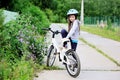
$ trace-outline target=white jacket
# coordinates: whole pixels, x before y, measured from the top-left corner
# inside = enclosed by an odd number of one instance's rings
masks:
[[[78,40],[80,32],[80,21],[79,20],[75,20],[73,23],[73,25],[71,25],[71,28],[66,38],[71,38],[73,40]]]

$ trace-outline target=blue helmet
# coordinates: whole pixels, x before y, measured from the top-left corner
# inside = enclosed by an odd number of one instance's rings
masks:
[[[75,9],[70,9],[67,13],[67,15],[75,14],[76,16],[78,13],[79,12]]]

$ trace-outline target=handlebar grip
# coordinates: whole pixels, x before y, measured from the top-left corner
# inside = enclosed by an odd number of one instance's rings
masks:
[[[57,30],[55,33],[56,34],[62,33]]]
[[[50,30],[52,28],[42,28],[42,30]]]
[[[50,29],[52,28],[42,28],[42,30],[45,30],[50,31],[54,34],[57,34],[62,32],[57,31],[59,30],[54,31]]]

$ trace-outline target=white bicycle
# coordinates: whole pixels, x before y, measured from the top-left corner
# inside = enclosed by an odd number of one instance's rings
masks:
[[[55,38],[55,34],[56,35],[60,33],[58,30],[54,31],[50,28],[46,28],[41,30],[45,30],[53,32],[52,33],[52,43],[49,48],[48,50],[47,59],[47,66],[53,66],[53,65],[55,61],[57,53],[59,56],[59,61],[60,61],[64,64],[66,68],[68,73],[69,73],[69,75],[75,78],[76,77],[80,74],[81,67],[80,60],[78,56],[74,50],[70,48],[69,49],[62,46],[62,47],[59,46]],[[67,40],[63,40],[62,43],[63,45],[65,41],[67,44],[71,42],[70,41],[68,38]]]

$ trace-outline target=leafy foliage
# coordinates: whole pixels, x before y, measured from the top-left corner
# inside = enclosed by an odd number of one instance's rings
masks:
[[[0,65],[1,63],[0,68],[0,80],[32,80],[33,77],[35,64],[34,65],[33,61],[25,61],[25,59],[23,58],[19,60],[15,60],[14,59],[15,63],[12,63],[8,60],[11,60],[10,57],[6,58],[5,56],[4,59],[3,58],[1,62],[0,60]]]
[[[38,14],[40,14],[44,17],[39,19],[31,14],[27,14],[27,13],[22,14],[14,21],[12,21],[4,25],[1,25],[4,27],[1,27],[0,38],[1,42],[0,40],[0,79],[3,80],[9,80],[7,79],[16,80],[22,80],[24,79],[29,80],[33,80],[31,79],[34,73],[33,74],[34,68],[33,70],[34,66],[30,66],[35,64],[33,63],[29,63],[29,59],[31,59],[40,64],[44,63],[43,62],[44,54],[44,40],[43,36],[42,36],[44,32],[40,31],[39,27],[37,27],[35,22],[33,21],[36,20],[40,21],[39,20],[43,21],[48,19],[45,18],[42,12]],[[41,25],[48,27],[49,23],[42,22],[44,23]],[[28,62],[26,61],[27,59],[28,61]],[[40,28],[42,28],[41,26]],[[31,60],[30,62],[32,62]]]
[[[32,53],[37,54],[37,53],[41,54],[42,48],[41,46],[43,45],[42,36],[40,36],[38,32],[36,27],[35,26],[31,24],[30,19],[33,17],[29,15],[21,15],[20,18],[19,18],[15,21],[12,22],[5,25],[4,28],[1,33],[2,38],[2,42],[1,40],[0,45],[2,46],[2,50],[3,48],[5,52],[7,50],[5,50],[6,48],[9,52],[9,53],[13,54],[14,52],[14,55],[19,56],[23,55],[24,54]],[[42,55],[39,57],[42,58]]]
[[[3,14],[3,10],[0,10],[0,29],[2,27],[4,20],[4,16],[1,14]]]
[[[9,0],[11,1],[7,0],[8,1],[4,0],[2,0],[0,1],[2,6],[3,7],[4,7],[10,10],[21,12],[24,12],[21,10],[23,10],[27,7],[31,7],[31,4],[37,6],[48,14],[49,13],[45,11],[48,11],[45,9],[49,9],[51,10],[53,15],[57,17],[52,21],[57,22],[61,22],[65,20],[61,20],[66,18],[66,14],[67,12],[70,8],[74,8],[78,10],[80,13],[81,11],[81,0],[68,0],[70,1],[66,0],[48,0],[50,1],[46,0]],[[85,7],[84,11],[85,9],[84,14],[86,16],[93,16],[91,17],[100,16],[113,16],[120,17],[120,7],[119,3],[120,5],[120,0],[84,0],[84,7]],[[3,3],[5,4],[2,4]],[[58,15],[60,16],[57,16]],[[55,20],[57,21],[54,21]]]
[[[44,27],[49,27],[50,22],[49,21],[47,18],[47,17],[44,12],[37,7],[33,5],[31,5],[31,6],[26,8],[23,12],[23,13],[27,13],[27,15],[30,15],[34,17],[30,19],[31,23],[35,25],[33,26],[36,26],[37,29],[36,30],[40,33],[42,34],[44,32],[40,29]]]

